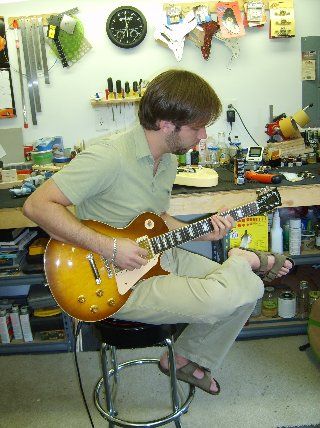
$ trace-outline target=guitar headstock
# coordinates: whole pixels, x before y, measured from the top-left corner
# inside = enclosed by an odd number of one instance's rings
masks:
[[[281,198],[281,197],[277,189],[278,188],[273,188],[267,187],[265,188],[260,190],[257,198],[258,212],[262,213],[273,210],[273,209],[282,205]]]

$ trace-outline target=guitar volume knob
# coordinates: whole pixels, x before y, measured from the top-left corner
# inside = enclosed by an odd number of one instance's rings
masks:
[[[85,303],[86,299],[84,295],[80,295],[77,300],[78,300],[79,303]]]
[[[96,305],[92,305],[90,308],[90,312],[95,313],[99,312],[98,311],[98,306]]]
[[[109,306],[115,306],[116,304],[115,299],[113,298],[109,298],[107,302]]]

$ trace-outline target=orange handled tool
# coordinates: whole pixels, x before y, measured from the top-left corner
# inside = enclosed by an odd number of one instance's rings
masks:
[[[282,176],[279,174],[271,174],[257,173],[252,170],[250,170],[245,172],[245,178],[248,180],[253,180],[262,183],[266,183],[271,184],[269,183],[275,184],[279,184],[282,180]]]

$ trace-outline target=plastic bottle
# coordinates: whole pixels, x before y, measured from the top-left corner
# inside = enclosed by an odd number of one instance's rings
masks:
[[[206,166],[207,162],[207,155],[206,140],[200,140],[199,145],[199,165],[204,166]]]
[[[289,251],[289,236],[290,230],[289,221],[287,221],[283,226],[283,251]]]
[[[271,250],[272,252],[282,254],[283,252],[283,229],[281,228],[279,211],[277,209],[274,213],[272,225],[270,233],[271,243]]]
[[[310,231],[313,230],[315,222],[316,222],[316,218],[315,214],[314,209],[313,207],[309,207],[307,211],[307,213],[305,217],[307,221],[306,228],[306,230]]]
[[[185,154],[180,154],[179,157],[179,166],[186,166],[186,154],[184,153]]]
[[[186,154],[186,163],[187,167],[189,165],[191,165],[191,155],[192,149],[190,149]]]
[[[225,133],[223,132],[218,132],[218,156],[220,165],[228,164],[230,161],[229,149],[226,143],[225,138]]]
[[[209,167],[214,168],[219,165],[218,152],[218,147],[215,141],[212,137],[208,137],[206,141],[207,153],[208,157],[207,159],[207,163]]]

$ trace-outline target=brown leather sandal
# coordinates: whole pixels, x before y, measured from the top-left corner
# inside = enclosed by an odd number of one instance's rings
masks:
[[[218,395],[220,392],[220,385],[215,379],[211,377],[209,370],[205,369],[197,364],[191,361],[179,369],[176,370],[176,376],[178,380],[188,383],[195,386],[212,395]],[[199,369],[204,372],[204,377],[201,379],[197,379],[193,374],[196,369]],[[160,363],[158,365],[160,371],[169,377],[169,370],[162,367]],[[217,391],[211,391],[210,388],[213,379],[214,383],[215,382],[218,389]]]
[[[289,258],[282,254],[275,253],[269,252],[265,252],[246,248],[243,250],[254,252],[258,257],[260,262],[260,266],[259,271],[255,272],[261,277],[264,282],[270,282],[274,280],[277,276],[280,270],[283,266],[286,260],[289,260],[292,264],[292,269],[295,264],[293,260]],[[274,256],[275,260],[274,264],[270,270],[266,271],[268,264],[268,255]]]

